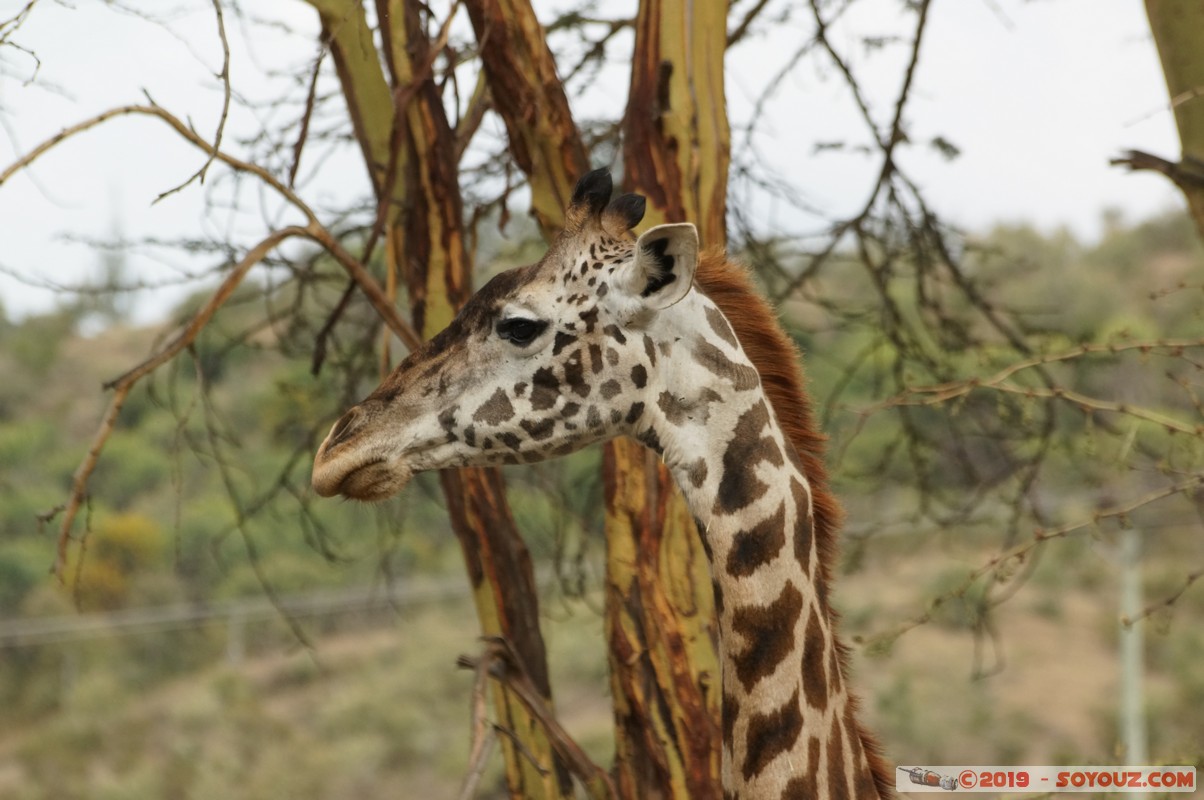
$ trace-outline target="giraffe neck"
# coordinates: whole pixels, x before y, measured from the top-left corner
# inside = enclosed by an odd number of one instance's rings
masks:
[[[677,362],[689,352],[714,380],[698,381],[674,374],[639,433],[642,440],[661,451],[699,524],[712,569],[719,620],[723,697],[723,779],[725,796],[743,799],[878,797],[846,684],[819,562],[820,553],[813,531],[811,492],[795,450],[782,431],[757,377],[719,311],[703,296],[696,299],[678,312],[694,319],[706,318],[716,336],[677,337],[672,347]]]

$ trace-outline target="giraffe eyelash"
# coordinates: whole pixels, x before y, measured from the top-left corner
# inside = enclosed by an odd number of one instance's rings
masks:
[[[496,330],[499,337],[514,344],[519,347],[526,347],[548,328],[548,322],[516,317],[502,320],[497,323]]]

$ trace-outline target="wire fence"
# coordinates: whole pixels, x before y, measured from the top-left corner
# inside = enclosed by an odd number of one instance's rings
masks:
[[[183,603],[126,609],[111,612],[70,614],[46,617],[20,617],[0,620],[0,647],[27,647],[108,637],[191,629],[215,622],[224,623],[234,629],[249,623],[284,618],[296,619],[334,616],[356,612],[384,611],[468,596],[469,590],[463,579],[451,578],[437,581],[411,581],[395,586],[372,585],[285,595],[275,598],[266,597],[244,598],[204,604]]]

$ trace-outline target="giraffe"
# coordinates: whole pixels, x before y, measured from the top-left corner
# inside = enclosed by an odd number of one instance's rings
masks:
[[[311,483],[319,495],[375,501],[399,492],[416,472],[453,467],[529,463],[564,455],[595,442],[628,434],[661,455],[687,500],[710,561],[719,625],[722,703],[722,784],[725,797],[739,800],[890,797],[892,781],[874,740],[859,724],[828,590],[840,512],[826,485],[821,437],[813,425],[795,349],[743,270],[719,252],[700,252],[696,228],[690,223],[659,225],[636,237],[631,230],[644,218],[645,198],[630,193],[613,198],[610,172],[599,168],[580,179],[566,213],[566,227],[538,263],[500,273],[478,291],[447,328],[405,359],[369,396],[338,419],[316,453]]]

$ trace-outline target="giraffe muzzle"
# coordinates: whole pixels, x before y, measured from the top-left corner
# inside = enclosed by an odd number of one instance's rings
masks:
[[[315,492],[322,497],[343,496],[350,499],[371,502],[383,500],[401,490],[410,480],[414,471],[397,455],[382,453],[379,445],[366,440],[372,438],[365,435],[370,415],[358,406],[346,413],[332,428],[315,455],[311,483]]]

